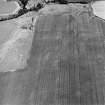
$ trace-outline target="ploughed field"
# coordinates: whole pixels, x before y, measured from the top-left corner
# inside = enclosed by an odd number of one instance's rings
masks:
[[[105,25],[105,21],[99,18],[94,16],[94,15],[88,6],[76,5],[71,4],[67,6],[63,5],[62,6],[58,5],[50,5],[39,11],[38,18],[34,17],[34,25],[32,33],[33,33],[33,38],[31,35],[23,34],[22,39],[24,35],[32,37],[32,41],[29,53],[29,57],[25,59],[28,62],[24,66],[20,67],[21,62],[15,66],[14,62],[9,65],[9,61],[14,60],[8,58],[8,66],[2,63],[2,68],[0,68],[1,73],[0,74],[0,105],[104,105],[105,103],[105,65],[105,29],[104,31]],[[24,48],[26,56],[27,49],[29,49],[28,45]],[[26,28],[22,28],[23,30],[27,30]],[[10,71],[15,68],[15,71]],[[19,51],[22,49],[21,46]]]

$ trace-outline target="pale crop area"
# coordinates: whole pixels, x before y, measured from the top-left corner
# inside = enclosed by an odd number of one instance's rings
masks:
[[[12,38],[11,38],[1,45],[0,54],[0,72],[8,72],[8,71],[12,72],[20,69],[24,69],[26,67],[28,58],[29,58],[30,50],[32,41],[32,37],[33,35],[31,31],[27,30],[19,29],[15,29],[17,30],[14,30],[12,34]]]
[[[16,2],[9,2],[7,3],[2,0],[0,0],[0,14],[8,14],[13,12],[18,6],[17,7]]]
[[[104,19],[105,19],[105,1],[98,1],[96,2],[92,5],[94,12],[95,15],[100,17]]]

